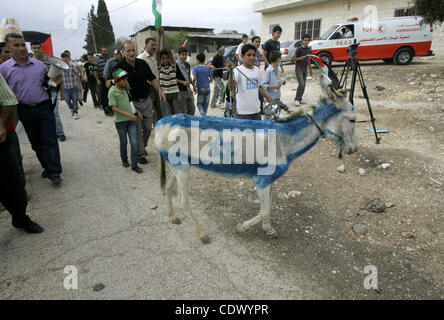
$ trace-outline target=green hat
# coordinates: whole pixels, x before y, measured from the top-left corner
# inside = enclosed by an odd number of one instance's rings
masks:
[[[116,83],[121,80],[127,77],[128,75],[128,73],[124,70],[120,68],[113,72],[114,83]]]

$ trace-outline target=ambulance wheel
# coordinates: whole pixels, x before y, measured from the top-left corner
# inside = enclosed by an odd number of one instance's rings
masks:
[[[330,53],[326,52],[321,52],[323,53],[318,54],[319,58],[328,66],[331,66],[333,59]]]
[[[388,58],[390,59],[383,59],[384,62],[389,64],[393,63],[393,58]]]
[[[396,53],[394,57],[394,61],[396,65],[409,65],[411,62],[413,58],[413,53],[411,49],[407,48],[400,48]]]

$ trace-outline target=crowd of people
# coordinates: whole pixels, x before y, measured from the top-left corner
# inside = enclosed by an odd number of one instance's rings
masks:
[[[12,214],[12,225],[29,233],[41,233],[44,229],[25,214],[29,197],[26,191],[26,183],[19,141],[14,128],[20,120],[43,171],[41,177],[50,180],[53,185],[60,186],[62,169],[59,142],[67,141],[59,113],[60,102],[65,101],[74,120],[79,120],[79,106],[87,102],[89,90],[94,107],[102,109],[107,116],[113,116],[120,143],[120,154],[123,167],[129,168],[138,173],[144,173],[139,164],[148,164],[147,147],[153,126],[161,118],[175,114],[196,115],[196,106],[201,116],[207,116],[211,95],[210,83],[214,82],[211,107],[224,106],[226,117],[254,120],[271,119],[272,105],[279,101],[281,87],[287,83],[280,79],[279,71],[283,72],[279,39],[282,33],[281,27],[277,26],[273,29],[272,36],[264,45],[262,55],[260,51],[261,38],[255,35],[248,44],[248,36],[244,36],[236,51],[237,66],[224,56],[225,48],[221,46],[207,65],[204,53],[197,54],[197,65],[192,68],[188,60],[188,51],[185,47],[179,48],[176,60],[163,28],[159,28],[157,38],[146,38],[144,51],[137,55],[134,43],[129,40],[124,42],[121,50],[116,49],[110,58],[106,47],[100,48],[100,55],[89,53],[82,56],[79,62],[72,60],[70,51],[66,50],[60,55],[67,67],[57,77],[49,77],[48,72],[51,66],[51,59],[43,52],[41,43],[35,40],[31,44],[32,58],[29,53],[23,36],[19,33],[8,33],[4,43],[0,43],[0,157],[1,161],[0,174],[0,203]],[[292,60],[296,63],[296,73],[299,84],[294,105],[301,105],[306,82],[310,39],[307,34]],[[261,78],[260,66],[262,60],[265,66],[265,76]],[[131,153],[129,162],[127,150],[128,138]]]

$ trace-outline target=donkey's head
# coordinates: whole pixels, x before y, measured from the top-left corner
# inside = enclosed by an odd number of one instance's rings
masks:
[[[325,86],[321,85],[323,90],[331,101],[335,104],[337,108],[341,110],[341,112],[325,121],[324,127],[328,138],[338,141],[342,152],[349,154],[356,152],[359,144],[358,137],[356,131],[356,122],[357,116],[353,106],[347,99],[347,92],[345,89],[335,90],[331,85]]]

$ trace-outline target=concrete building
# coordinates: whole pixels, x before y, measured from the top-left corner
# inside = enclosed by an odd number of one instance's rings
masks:
[[[275,25],[280,25],[284,31],[280,41],[299,40],[301,36],[307,33],[311,35],[313,39],[319,38],[335,24],[345,22],[349,19],[357,18],[360,20],[368,20],[378,18],[388,18],[397,16],[410,15],[414,14],[411,9],[411,0],[395,0],[391,1],[381,0],[265,0],[254,3],[254,11],[262,14],[262,24],[261,35],[264,40],[271,38],[271,31]],[[434,29],[432,49],[438,55],[444,56],[444,24],[441,26],[435,24]]]

